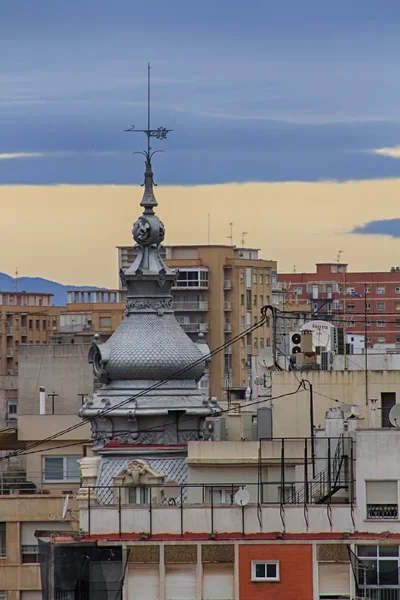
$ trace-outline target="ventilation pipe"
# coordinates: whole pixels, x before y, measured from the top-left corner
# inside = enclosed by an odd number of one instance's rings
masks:
[[[46,394],[45,387],[40,387],[39,398],[39,414],[41,415],[45,415],[46,413]]]

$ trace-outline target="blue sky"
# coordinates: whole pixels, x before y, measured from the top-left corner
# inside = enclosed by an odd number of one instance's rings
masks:
[[[145,125],[146,65],[150,60],[153,67],[153,124],[175,129],[167,141],[156,145],[167,151],[158,157],[154,171],[162,184],[194,184],[257,181],[308,181],[386,178],[399,176],[400,160],[392,150],[400,145],[400,81],[398,74],[400,7],[398,0],[338,0],[326,3],[320,0],[203,0],[197,3],[186,0],[153,0],[149,3],[130,0],[15,0],[2,3],[0,11],[0,132],[0,184],[104,183],[123,184],[140,182],[143,168],[140,157],[133,157],[130,152],[141,149],[145,141],[136,135],[122,132],[133,123],[138,127]]]

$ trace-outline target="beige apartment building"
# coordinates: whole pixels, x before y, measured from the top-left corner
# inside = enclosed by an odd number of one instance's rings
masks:
[[[173,298],[176,317],[184,330],[193,338],[203,333],[211,349],[215,349],[230,341],[260,320],[262,306],[270,304],[272,296],[272,285],[276,279],[277,261],[260,259],[258,249],[219,245],[166,246],[159,252],[168,266],[178,269],[178,279],[173,289]],[[257,330],[213,356],[209,370],[209,375],[203,378],[202,385],[209,395],[216,396],[221,400],[226,399],[243,398],[247,387],[251,386],[252,378],[251,368],[253,356],[257,356],[262,349],[272,344],[272,333],[270,324],[265,324]],[[119,269],[124,271],[134,260],[137,250],[132,246],[118,247]]]
[[[60,436],[51,441],[43,442],[46,438],[82,422],[77,414],[84,397],[93,392],[93,374],[87,359],[87,345],[70,344],[25,344],[20,346],[18,377],[8,378],[17,379],[18,407],[12,427],[2,430],[0,437],[0,447],[2,459],[0,465],[0,595],[7,600],[42,600],[41,587],[37,531],[60,532],[79,529],[75,494],[80,485],[79,459],[91,455],[90,428],[87,424]],[[26,453],[4,460],[10,451],[24,449]],[[11,386],[10,382],[3,381],[4,385]]]
[[[18,374],[19,352],[19,346],[23,344],[43,344],[50,343],[52,333],[58,329],[60,308],[52,306],[52,294],[19,292],[0,292],[0,375],[14,375]]]

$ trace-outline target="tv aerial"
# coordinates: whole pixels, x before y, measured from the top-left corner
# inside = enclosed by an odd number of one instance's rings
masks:
[[[400,428],[400,404],[395,404],[391,409],[389,413],[389,420],[393,427]]]

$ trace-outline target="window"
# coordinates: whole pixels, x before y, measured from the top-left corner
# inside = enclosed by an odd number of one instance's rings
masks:
[[[228,371],[232,370],[232,355],[230,354],[225,354],[224,357],[224,362],[225,372],[230,372]]]
[[[257,349],[258,347],[258,341],[257,337],[254,337],[253,341],[253,345],[254,349]]]
[[[39,547],[36,545],[22,545],[21,550],[21,559],[23,564],[32,563],[39,563]]]
[[[80,470],[77,460],[83,457],[72,455],[70,456],[44,456],[44,481],[49,482],[69,481],[74,482],[80,482]]]
[[[366,286],[365,289],[365,293],[370,293],[370,287]]]
[[[396,392],[381,392],[381,426],[388,428],[392,427],[389,418],[389,414],[391,409],[396,403]]]
[[[376,289],[376,293],[381,295],[384,294],[385,294],[385,287],[383,286],[378,286]]]
[[[384,344],[386,342],[386,338],[383,336],[378,336],[377,339],[377,343],[382,344]]]
[[[386,327],[386,321],[384,320],[377,320],[377,327]]]
[[[150,488],[146,486],[130,486],[128,492],[128,500],[129,504],[149,504],[150,493],[149,495]]]
[[[251,305],[251,290],[248,289],[246,292],[246,302],[249,308]]]
[[[366,310],[370,310],[371,306],[371,305],[370,303],[366,303],[365,306]]]
[[[294,294],[298,296],[301,296],[302,294],[302,287],[295,287],[293,290]]]
[[[259,274],[259,284],[262,285],[263,283],[263,275],[261,274]]]
[[[377,302],[376,306],[377,310],[385,310],[385,303],[383,302]]]
[[[277,561],[260,562],[256,561],[252,561],[252,581],[279,581],[279,562]]]
[[[29,323],[29,329],[32,330],[33,328],[33,322],[30,318]]]
[[[244,272],[241,272],[240,275],[240,283],[244,283]]]
[[[244,294],[241,294],[240,299],[240,304],[243,305],[245,304],[245,298]]]
[[[254,295],[253,298],[253,305],[256,306],[257,306],[257,295]]]
[[[241,326],[244,326],[245,324],[245,318],[243,314],[240,318],[240,322]]]
[[[396,287],[395,289],[395,293],[398,294],[400,294],[400,287]]]
[[[7,404],[7,418],[10,419],[16,419],[17,417],[17,403],[14,399],[13,401],[8,401]]]
[[[355,321],[353,320],[348,320],[346,323],[348,327],[355,327]]]
[[[180,288],[195,287],[208,288],[208,270],[196,269],[191,270],[180,270],[178,273],[178,277],[175,286]]]
[[[263,295],[260,295],[259,298],[259,305],[262,306],[263,306]]]
[[[266,346],[269,347],[270,347],[271,343],[270,342],[270,338],[267,338],[266,342]]]
[[[40,320],[36,320],[36,330],[39,330],[40,328]]]
[[[46,320],[43,320],[42,325],[43,330],[46,330],[47,328],[47,324]]]
[[[398,586],[399,551],[399,547],[395,545],[391,546],[386,545],[378,546],[366,545],[364,546],[357,546],[357,555],[362,564],[358,570],[358,582],[361,589],[366,592],[366,596],[371,598],[380,596],[375,595],[376,588],[369,588],[369,586]],[[382,599],[385,596],[381,595]]]
[[[396,319],[396,327],[400,327],[400,319]]]
[[[255,272],[253,275],[253,284],[257,284],[257,275]]]
[[[6,523],[4,522],[0,522],[0,557],[6,557]]]
[[[270,278],[269,273],[266,273],[265,276],[265,284],[268,285],[269,285],[269,282]]]
[[[367,519],[398,519],[397,481],[383,480],[378,481],[366,481],[366,492],[367,514]]]
[[[371,326],[371,320],[366,320],[366,325],[367,327]]]
[[[347,304],[347,309],[349,310],[353,310],[355,309],[355,305],[353,304]]]
[[[367,336],[366,338],[366,342],[369,343],[371,342],[371,337]]]
[[[263,349],[264,347],[264,339],[262,338],[260,338],[260,349]]]
[[[396,344],[400,344],[400,336],[396,336]]]
[[[239,489],[238,487],[234,487],[230,486],[225,488],[215,488],[213,487],[209,489],[209,500],[210,504],[212,499],[213,504],[228,504],[232,505],[234,502],[234,498],[236,493]]]
[[[53,330],[57,328],[57,321],[55,320],[52,321],[52,326]]]
[[[283,487],[282,486],[278,486],[278,490],[279,502],[282,503],[288,503],[291,501],[295,494],[295,486],[293,485],[287,485]]]
[[[112,324],[111,319],[111,317],[100,317],[99,322],[100,329],[101,328],[111,328]]]

